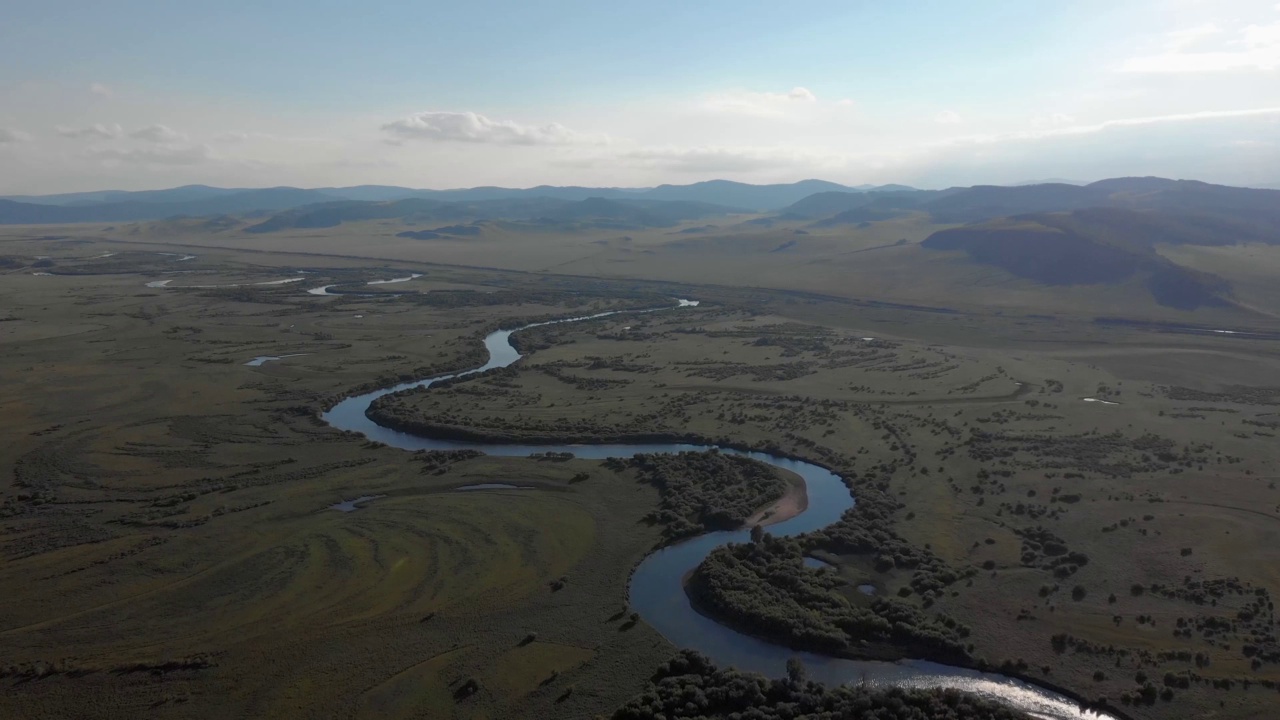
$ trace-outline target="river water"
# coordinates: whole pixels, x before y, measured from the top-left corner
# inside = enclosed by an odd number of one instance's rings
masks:
[[[812,679],[831,684],[861,683],[925,688],[952,687],[1000,700],[1038,718],[1049,720],[1087,719],[1104,720],[1113,716],[1080,710],[1077,703],[1057,693],[1017,679],[919,660],[897,662],[857,661],[795,651],[735,631],[694,611],[683,588],[683,578],[714,549],[726,543],[749,541],[749,532],[743,530],[707,533],[657,551],[646,557],[636,568],[630,582],[629,601],[632,608],[649,624],[675,645],[700,651],[719,664],[778,677],[785,675],[785,662],[793,656],[802,659]],[[422,437],[379,426],[364,414],[372,402],[382,396],[511,365],[522,357],[509,341],[512,334],[531,327],[601,318],[620,313],[607,312],[496,331],[483,340],[490,358],[482,367],[398,385],[345,399],[321,416],[335,428],[360,433],[373,440],[406,450],[478,449],[490,455],[522,457],[545,452],[571,452],[578,458],[601,459],[649,453],[716,450],[757,460],[798,474],[807,484],[808,508],[797,516],[769,527],[771,534],[789,536],[821,528],[838,520],[855,502],[841,478],[827,470],[807,462],[767,454],[720,447],[678,443],[644,444],[548,445],[466,442]],[[696,301],[680,300],[678,308],[694,306]],[[664,308],[629,313],[656,312]]]

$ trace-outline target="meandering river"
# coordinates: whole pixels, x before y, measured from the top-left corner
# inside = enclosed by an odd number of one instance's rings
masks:
[[[794,651],[730,629],[694,611],[683,587],[683,577],[714,549],[726,543],[748,541],[749,533],[741,531],[707,533],[652,553],[636,568],[630,582],[629,604],[650,625],[677,646],[699,650],[719,664],[776,676],[785,675],[785,662],[792,657],[802,658],[811,678],[831,684],[860,683],[922,687],[953,687],[1000,700],[1033,716],[1050,720],[1105,719],[1113,716],[1080,710],[1077,702],[1027,682],[994,674],[917,660],[899,662],[857,661]],[[478,449],[490,455],[519,457],[548,452],[570,452],[579,458],[596,459],[631,456],[642,453],[670,453],[716,449],[723,453],[744,456],[796,473],[806,482],[809,503],[805,512],[768,528],[774,535],[789,536],[821,528],[836,521],[855,502],[842,480],[828,470],[806,462],[758,452],[746,452],[730,448],[688,444],[543,445],[469,442],[435,439],[392,430],[376,424],[365,415],[372,401],[385,395],[511,365],[522,357],[509,341],[512,334],[531,327],[595,319],[620,313],[618,311],[530,324],[515,329],[493,332],[484,341],[490,360],[477,368],[401,384],[345,399],[322,416],[332,427],[360,433],[371,439],[405,450],[438,449]],[[696,306],[696,301],[680,300],[678,307]],[[659,310],[619,311],[634,314]]]

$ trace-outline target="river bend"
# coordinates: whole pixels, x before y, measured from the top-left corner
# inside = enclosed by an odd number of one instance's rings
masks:
[[[928,688],[949,686],[1001,701],[1043,720],[1105,720],[1113,716],[1080,710],[1077,702],[1039,686],[1006,676],[918,660],[897,662],[859,661],[796,651],[739,633],[693,610],[682,581],[712,550],[727,543],[748,541],[747,530],[707,533],[651,553],[636,567],[629,585],[629,603],[642,618],[675,645],[700,651],[718,664],[778,677],[784,675],[787,658],[800,657],[812,679],[831,684],[863,683]],[[781,536],[797,535],[833,524],[855,502],[841,478],[818,465],[783,457],[716,446],[674,443],[634,444],[552,445],[472,442],[436,439],[393,430],[376,424],[365,415],[372,402],[382,396],[511,365],[522,357],[509,341],[514,333],[533,327],[595,319],[622,313],[644,313],[658,310],[617,311],[529,324],[513,329],[493,332],[483,340],[490,359],[480,367],[401,384],[344,399],[321,417],[334,428],[361,433],[370,439],[409,451],[476,449],[491,455],[520,457],[549,452],[571,452],[578,458],[595,459],[632,456],[642,453],[670,453],[716,449],[723,453],[748,457],[795,473],[805,480],[809,501],[805,512],[768,528],[771,533]],[[696,301],[680,300],[678,308],[694,306]]]

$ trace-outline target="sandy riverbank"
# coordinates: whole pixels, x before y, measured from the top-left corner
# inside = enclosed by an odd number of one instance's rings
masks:
[[[797,516],[808,508],[808,497],[805,482],[798,476],[790,472],[786,473],[788,486],[786,491],[782,497],[749,517],[744,524],[746,527],[767,526],[783,522]]]

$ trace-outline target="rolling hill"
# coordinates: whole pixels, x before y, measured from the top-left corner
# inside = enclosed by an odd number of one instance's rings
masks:
[[[762,211],[775,211],[816,192],[833,191],[856,193],[861,190],[821,180],[808,180],[787,184],[757,185],[715,180],[687,185],[664,185],[654,188],[601,188],[545,185],[528,188],[481,187],[446,190],[431,190],[378,185],[308,189],[291,188],[233,189],[196,185],[153,191],[102,191],[39,196],[12,196],[0,198],[0,224],[31,224],[138,221],[181,216],[199,216],[288,210],[314,204],[348,201],[365,202],[391,202],[413,199],[452,203],[472,203],[506,200],[555,200],[577,202],[595,199],[693,202]]]
[[[840,214],[861,211],[886,217],[907,215],[926,205],[929,201],[944,197],[958,190],[940,191],[898,190],[876,190],[859,193],[836,191],[817,193],[802,199],[780,211],[780,217],[792,219],[825,220]]]
[[[880,187],[862,190],[819,181],[759,186],[723,181],[634,189],[543,186],[519,190],[495,187],[448,191],[423,191],[391,186],[359,186],[354,188],[233,190],[194,186],[144,193],[91,193],[42,198],[43,204],[0,199],[0,223],[122,222],[134,219],[217,218],[215,232],[252,233],[336,228],[346,223],[370,223],[353,230],[424,240],[475,238],[485,246],[508,241],[530,253],[542,252],[528,238],[557,236],[568,261],[576,242],[588,247],[592,272],[606,256],[610,272],[668,275],[681,263],[714,263],[726,273],[753,277],[766,270],[803,285],[818,282],[841,291],[851,282],[885,297],[913,301],[965,295],[983,303],[1065,309],[1083,305],[1185,311],[1207,308],[1232,313],[1271,303],[1258,279],[1222,258],[1233,247],[1280,245],[1280,192],[1151,177],[1124,177],[1087,184],[1049,183],[1010,187],[980,186],[931,191]],[[465,257],[469,243],[453,242],[432,249],[473,263],[492,259]],[[635,245],[612,245],[614,230],[635,236]],[[197,221],[174,220],[187,231],[200,228]],[[788,202],[763,215],[758,208]]]
[[[819,180],[806,180],[789,184],[765,185],[753,185],[723,180],[713,180],[684,186],[662,185],[638,195],[644,199],[692,201],[743,208],[759,211],[773,210],[787,206],[815,193],[836,191],[843,192],[857,192],[853,189],[838,184]]]
[[[1060,184],[1044,184],[1015,187],[981,186],[954,190],[947,194],[926,199],[920,207],[930,213],[937,222],[956,223],[973,222],[990,218],[1038,212],[1066,211],[1107,204],[1106,193],[1072,185]]]
[[[719,217],[748,212],[743,209],[704,202],[676,200],[619,200],[594,197],[579,202],[564,205],[539,219],[544,222],[563,223],[584,223],[596,227],[615,227],[619,229],[647,227],[658,228],[671,227],[685,221]]]
[[[345,222],[393,218],[411,221],[449,221],[471,219],[480,213],[468,212],[466,205],[416,198],[387,202],[359,201],[345,201],[322,203],[294,208],[271,216],[262,222],[244,229],[249,233],[265,233],[297,228],[324,228],[335,227]]]
[[[1084,186],[1049,184],[1017,187],[979,186],[951,192],[941,197],[928,199],[920,205],[941,222],[970,222],[995,217],[1037,212],[1059,212],[1094,207],[1108,207],[1210,215],[1261,223],[1280,230],[1280,191],[1225,186],[1193,181],[1146,177],[1107,179]]]
[[[992,218],[1039,212],[1058,212],[1097,207],[1176,211],[1237,218],[1280,230],[1280,191],[1222,186],[1195,181],[1135,177],[1104,180],[1087,185],[1044,183],[1008,187],[987,185],[932,191],[893,185],[849,187],[821,180],[807,180],[785,184],[757,185],[721,180],[646,188],[608,188],[540,186],[529,188],[480,187],[450,190],[428,190],[378,185],[308,189],[291,188],[231,189],[196,185],[142,192],[108,191],[0,198],[0,224],[30,224],[139,221],[173,217],[278,212],[325,203],[429,200],[444,203],[482,203],[519,200],[577,202],[592,200],[689,202],[775,213],[782,219],[831,220],[826,226],[881,220],[925,211],[938,223],[970,223]]]
[[[294,228],[329,228],[348,222],[379,219],[399,219],[409,222],[457,222],[500,219],[535,223],[542,226],[561,226],[566,230],[585,227],[621,229],[670,227],[687,220],[726,216],[744,211],[735,208],[687,201],[621,200],[593,197],[576,202],[539,197],[467,202],[447,202],[417,198],[388,202],[332,202],[292,209],[275,215],[244,230],[251,233],[265,233]]]
[[[1217,244],[1229,240],[1237,242],[1264,242],[1275,239],[1263,229],[1204,217],[1182,218],[1153,211],[1102,208],[1053,213],[1039,213],[994,219],[935,232],[920,244],[925,250],[962,252],[973,262],[997,267],[1012,275],[1048,286],[1109,285],[1140,278],[1158,305],[1183,310],[1233,304],[1231,283],[1218,276],[1178,265],[1157,253],[1158,244]]]
[[[39,224],[97,222],[119,222],[160,219],[181,216],[199,217],[225,215],[239,215],[277,211],[302,205],[333,201],[333,197],[319,191],[284,187],[226,193],[186,200],[135,200],[59,205],[0,200],[0,224]],[[175,196],[158,195],[162,198]]]
[[[938,224],[969,223],[995,218],[1043,212],[1065,212],[1090,208],[1116,208],[1163,211],[1187,216],[1204,215],[1250,223],[1280,231],[1280,191],[1233,187],[1193,181],[1145,177],[1107,179],[1084,186],[1061,183],[1048,183],[1007,187],[986,185],[933,191],[856,193],[831,191],[811,195],[781,210],[779,216],[785,218],[824,220],[849,212],[848,219],[883,219],[918,212],[928,213]]]

